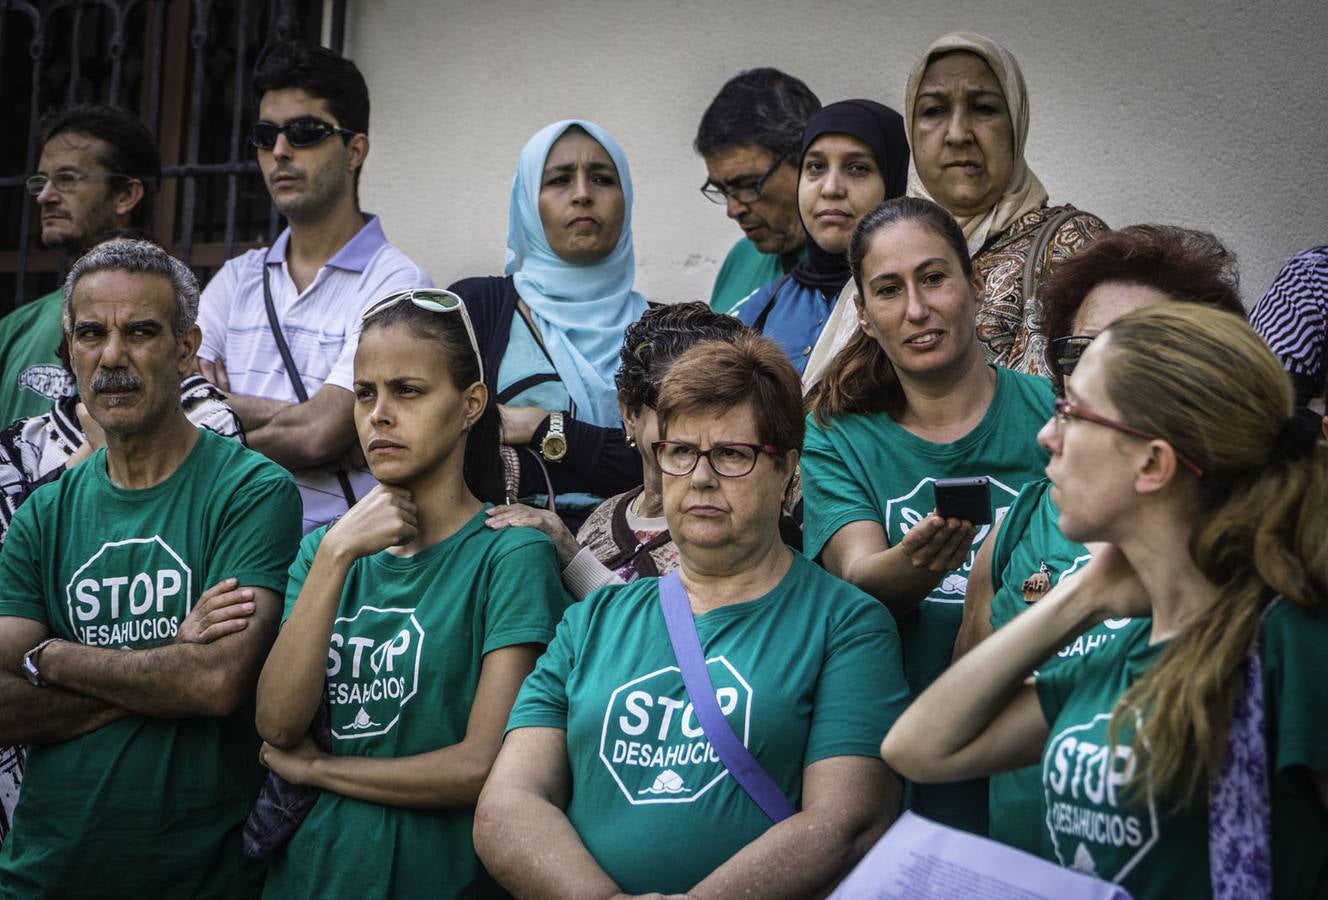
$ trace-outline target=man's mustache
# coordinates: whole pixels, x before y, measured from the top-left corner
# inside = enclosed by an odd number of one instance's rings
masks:
[[[97,393],[106,391],[129,390],[139,389],[143,387],[141,379],[125,368],[101,369],[94,378],[92,384],[92,390]]]

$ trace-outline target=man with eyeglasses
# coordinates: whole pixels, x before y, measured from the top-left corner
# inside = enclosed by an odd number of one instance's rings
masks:
[[[709,302],[716,311],[726,312],[757,288],[786,274],[805,252],[805,235],[797,207],[798,151],[807,118],[822,105],[803,81],[771,67],[740,72],[723,86],[702,117],[694,145],[706,164],[708,179],[701,189],[709,201],[726,206],[726,214],[741,227],[745,236],[730,249],[717,276]]]
[[[150,230],[157,183],[160,179],[161,161],[156,142],[146,128],[129,112],[108,106],[78,106],[52,113],[42,123],[42,148],[36,172],[24,184],[39,206],[42,243],[73,262],[108,232],[129,228]],[[57,352],[62,336],[62,292],[59,288],[0,319],[0,429],[19,418],[44,414],[58,400],[74,393],[73,380],[61,364]]]
[[[198,356],[202,374],[229,394],[229,403],[243,421],[250,446],[294,472],[304,501],[304,528],[307,532],[341,514],[375,485],[358,452],[353,419],[352,370],[362,311],[385,295],[404,289],[433,286],[429,277],[386,239],[377,216],[360,211],[357,182],[368,151],[369,94],[366,83],[354,63],[320,47],[294,42],[275,46],[257,65],[253,87],[260,113],[249,134],[265,184],[288,225],[270,248],[251,251],[226,263],[203,291],[198,319],[204,335]]]

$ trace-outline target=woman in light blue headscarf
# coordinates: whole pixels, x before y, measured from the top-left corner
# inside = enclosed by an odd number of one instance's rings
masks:
[[[572,118],[554,123],[538,131],[520,152],[510,200],[505,277],[467,278],[450,287],[466,301],[484,352],[486,378],[495,386],[507,445],[522,449],[520,491],[523,496],[548,493],[541,462],[557,495],[558,512],[574,527],[602,497],[619,493],[641,482],[640,456],[625,443],[613,379],[626,328],[644,312],[647,303],[633,288],[635,265],[630,219],[633,193],[627,159],[617,141],[595,124]]]

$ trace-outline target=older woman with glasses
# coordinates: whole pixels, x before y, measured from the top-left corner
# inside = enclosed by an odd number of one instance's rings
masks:
[[[1065,395],[1038,437],[1052,455],[1047,473],[1065,539],[1096,543],[1091,561],[962,658],[913,704],[890,732],[881,750],[891,765],[912,779],[929,782],[968,778],[1040,763],[1039,782],[1047,804],[1039,852],[1059,863],[1118,883],[1138,900],[1187,897],[1254,898],[1324,896],[1328,881],[1328,697],[1321,688],[1328,676],[1328,555],[1328,451],[1314,422],[1293,415],[1293,390],[1277,360],[1241,317],[1197,303],[1158,302],[1114,321],[1095,337],[1065,383]],[[1081,664],[1046,667],[1045,660],[1099,623],[1145,616],[1139,626],[1118,631]]]
[[[480,897],[498,893],[475,856],[470,837],[473,806],[500,744],[502,731],[519,685],[550,638],[566,601],[549,539],[530,529],[486,530],[485,500],[501,495],[496,415],[483,374],[480,349],[462,300],[446,291],[416,290],[390,295],[366,313],[354,365],[355,422],[364,456],[379,484],[337,521],[306,536],[290,573],[285,621],[259,679],[257,713],[262,762],[286,781],[319,789],[316,803],[270,870],[265,897],[320,897],[329,893],[384,897]],[[308,734],[325,691],[330,721],[331,748],[320,748]]]
[[[1170,226],[1138,225],[1108,233],[1057,268],[1042,289],[1048,336],[1047,363],[1059,392],[1086,347],[1112,322],[1134,310],[1175,302],[1214,307],[1243,316],[1234,255],[1210,234]],[[1082,568],[1091,558],[1090,549],[1061,533],[1059,512],[1052,499],[1049,479],[1042,477],[1027,484],[977,552],[965,597],[964,616],[954,650],[957,658],[1030,607],[1064,578]],[[991,777],[989,784],[989,837],[1034,853],[1040,852],[1046,815],[1039,769],[1035,766]],[[1039,673],[1050,673],[1063,666],[1082,667],[1095,652],[1128,635],[1129,629],[1148,626],[1146,620],[1107,619],[1069,641],[1040,664]]]
[[[645,311],[647,301],[632,289],[635,271],[631,218],[633,193],[627,157],[613,137],[591,121],[565,119],[539,130],[521,150],[511,191],[505,276],[463,279],[450,287],[468,303],[485,351],[484,367],[501,412],[503,444],[523,449],[519,495],[527,498],[554,489],[559,513],[574,529],[602,499],[641,483],[638,454],[623,441],[613,377],[625,329]]]
[[[662,476],[652,445],[659,435],[656,408],[662,378],[676,359],[693,346],[707,340],[732,341],[749,330],[734,318],[714,311],[705,304],[694,302],[654,306],[627,329],[615,381],[627,444],[640,452],[642,485],[607,499],[594,510],[574,536],[555,513],[521,504],[506,504],[489,510],[488,527],[528,526],[538,528],[553,538],[563,570],[563,581],[574,598],[581,599],[599,587],[667,574],[678,565],[678,550],[671,538],[663,510]],[[796,534],[797,523],[786,522]]]
[[[733,343],[709,342],[691,348],[667,371],[657,405],[660,439],[653,444],[663,478],[664,513],[679,553],[679,568],[671,575],[603,589],[570,609],[548,651],[524,685],[508,726],[508,735],[476,811],[475,845],[490,872],[518,897],[558,898],[652,892],[799,898],[827,893],[895,817],[899,785],[889,771],[864,756],[871,735],[897,716],[907,698],[894,623],[880,605],[786,548],[778,533],[782,499],[797,466],[803,429],[799,380],[780,350],[764,339],[747,334]]]

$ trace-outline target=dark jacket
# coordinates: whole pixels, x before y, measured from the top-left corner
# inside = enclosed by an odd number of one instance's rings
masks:
[[[597,426],[566,417],[564,425],[568,444],[567,455],[558,463],[545,462],[556,493],[585,492],[604,497],[614,496],[642,483],[641,458],[636,450],[627,446],[623,429]],[[484,357],[485,380],[493,385],[509,342],[513,318],[516,313],[518,297],[511,277],[478,277],[460,280],[447,288],[464,299]],[[543,477],[535,463],[522,452],[521,492],[525,495],[545,492]],[[536,453],[548,429],[547,418],[536,430],[530,446]]]

